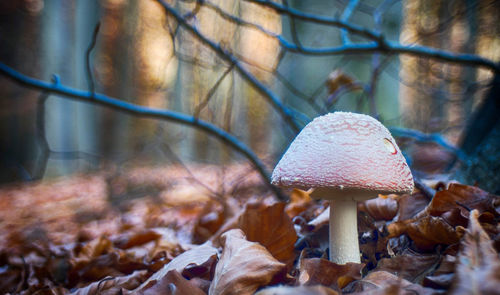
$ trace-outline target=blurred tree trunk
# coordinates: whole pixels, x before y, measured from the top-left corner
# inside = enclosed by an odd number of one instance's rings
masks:
[[[53,0],[46,3],[43,21],[43,40],[42,40],[44,51],[48,53],[43,60],[43,77],[46,79],[53,74],[57,74],[63,82],[69,85],[76,85],[76,66],[75,62],[77,58],[84,58],[84,55],[78,57],[75,49],[76,37],[76,1]],[[76,109],[78,105],[76,102],[52,96],[45,103],[45,129],[47,136],[47,140],[52,150],[63,151],[78,150],[76,128]],[[45,167],[48,175],[65,175],[71,173],[77,169],[76,161],[70,159],[53,161],[49,158]],[[38,57],[42,58],[43,54]]]
[[[262,82],[268,85],[273,79],[273,73],[277,67],[280,48],[279,41],[253,28],[241,27],[239,33],[240,37],[239,42],[239,50],[243,60],[248,70]],[[242,90],[242,98],[244,98],[246,108],[247,136],[250,147],[263,157],[265,152],[269,151],[269,144],[271,143],[270,120],[271,105],[250,85],[243,80],[243,85],[236,88]],[[282,31],[281,17],[275,11],[252,3],[241,2],[241,18],[248,21],[259,25],[269,31],[278,34]]]
[[[401,77],[404,82],[400,85],[400,103],[402,116],[405,120],[404,124],[409,127],[422,130],[426,132],[436,132],[442,130],[443,126],[443,105],[447,98],[443,82],[437,74],[444,72],[440,69],[445,66],[427,58],[401,56]],[[400,37],[401,44],[418,44],[437,48],[441,48],[449,42],[448,29],[441,25],[441,21],[448,13],[448,1],[438,0],[417,0],[413,1],[405,1],[403,23],[403,28]]]
[[[453,142],[457,142],[473,109],[481,102],[486,93],[478,87],[478,81],[484,81],[492,78],[491,72],[478,70],[474,67],[465,67],[457,65],[438,62],[424,58],[401,56],[401,70],[400,75],[403,81],[400,86],[400,103],[402,115],[407,126],[427,132],[442,132]],[[492,44],[498,36],[497,31],[497,22],[492,22],[492,16],[498,8],[492,0],[457,0],[451,1],[418,0],[405,2],[403,29],[401,33],[400,41],[405,44],[419,44],[439,48],[445,48],[453,52],[479,54],[487,57],[496,60],[482,44]]]
[[[5,78],[0,78],[0,127],[0,183],[30,179],[39,153],[36,140],[35,118],[37,98],[39,93],[13,83]],[[40,63],[39,58],[41,34],[41,14],[44,4],[42,0],[37,1],[0,1],[0,51],[0,60],[10,66],[15,68],[21,72],[30,76],[39,77]]]
[[[171,107],[169,104],[169,97],[173,92],[173,88],[177,72],[177,59],[174,54],[174,46],[172,37],[169,31],[169,21],[167,15],[157,1],[138,1],[136,9],[137,11],[137,21],[135,29],[134,50],[133,57],[134,61],[133,76],[134,95],[137,99],[134,103],[149,107],[162,109]],[[130,136],[130,144],[135,154],[142,153],[150,142],[155,142],[157,135],[157,128],[160,122],[154,120],[140,119],[137,118],[132,121],[132,128]],[[149,160],[156,160],[157,155],[148,152]],[[160,140],[165,140],[168,138],[161,138]],[[146,160],[142,156],[140,160]]]
[[[132,1],[121,1],[105,0],[101,2],[102,16],[99,36],[100,40],[97,54],[96,55],[96,86],[96,90],[104,93],[110,96],[128,100],[133,96],[133,88],[131,87],[134,76],[134,72],[132,71],[133,49],[130,45],[133,39],[132,36],[135,26],[136,16],[136,0]],[[105,157],[115,156],[118,152],[125,154],[129,149],[127,144],[128,140],[127,125],[129,125],[131,117],[103,107],[100,111],[100,118],[98,121],[98,133],[99,151]]]
[[[227,72],[229,65],[224,62],[209,48],[189,33],[182,29],[177,37],[178,51],[181,57],[178,82],[180,89],[178,89],[179,104],[184,112],[195,115],[199,118],[226,128],[231,128],[231,122],[227,123],[226,114],[232,113],[233,87],[234,72]],[[195,25],[202,33],[214,42],[219,43],[222,47],[233,48],[235,43],[234,38],[237,27],[234,23],[224,19],[214,11],[203,6],[190,20],[191,24]],[[210,160],[216,162],[224,156],[226,147],[209,139],[205,133],[193,130],[188,132],[188,139],[182,144],[184,156],[190,155],[191,160]],[[212,2],[228,13],[237,15],[239,1],[229,1],[219,0]],[[196,5],[192,3],[179,3],[182,13],[188,13],[196,10]],[[232,107],[228,111],[228,106]]]
[[[492,86],[476,92],[476,96],[483,98],[480,103],[476,98],[473,103],[475,107],[464,133],[460,141],[460,147],[467,156],[467,160],[459,166],[456,177],[466,183],[475,184],[488,191],[496,194],[500,194],[500,84],[500,73],[496,73],[492,79],[492,72],[482,70],[477,70],[477,76],[479,81],[490,81]],[[500,44],[500,22],[497,21],[500,14],[500,6],[493,1],[480,1],[483,7],[477,17],[478,24],[477,24],[476,49],[477,53],[496,61],[500,61],[500,53],[493,44]]]

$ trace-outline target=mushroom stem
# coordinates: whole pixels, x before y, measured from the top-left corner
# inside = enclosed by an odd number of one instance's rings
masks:
[[[351,262],[360,263],[360,256],[357,223],[357,201],[350,198],[342,198],[338,199],[330,199],[330,224],[329,256],[331,261],[337,264],[344,264]]]

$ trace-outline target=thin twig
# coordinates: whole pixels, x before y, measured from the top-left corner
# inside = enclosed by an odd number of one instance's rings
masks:
[[[149,108],[124,101],[98,93],[93,94],[89,92],[72,88],[59,83],[50,83],[27,76],[9,67],[0,62],[0,74],[26,87],[36,89],[50,93],[57,94],[67,98],[103,106],[132,115],[142,117],[169,121],[186,125],[200,130],[212,136],[241,154],[252,163],[261,176],[263,180],[280,200],[285,200],[286,198],[278,187],[270,184],[270,176],[265,166],[253,151],[233,135],[227,132],[213,124],[193,117],[185,114],[169,110]]]
[[[46,101],[49,96],[49,93],[44,91],[39,95],[36,108],[36,134],[37,142],[40,148],[40,160],[37,161],[37,165],[32,174],[33,179],[36,180],[41,179],[45,173],[46,168],[48,160],[50,156],[50,147],[46,137],[45,126],[45,105]]]
[[[341,20],[347,22],[359,3],[359,0],[350,0],[347,6],[343,12],[341,18]],[[342,44],[346,45],[350,43],[348,32],[345,28],[341,29],[341,36]]]
[[[296,21],[295,17],[291,16],[290,19],[290,29],[292,37],[293,42],[299,47],[302,47],[302,44],[300,40],[298,35]],[[287,0],[284,0],[283,3],[287,8],[289,6]]]
[[[305,21],[325,25],[336,26],[358,36],[364,37],[376,42],[355,44],[345,44],[340,46],[325,48],[308,48],[300,46],[288,41],[281,35],[276,36],[281,44],[288,50],[292,52],[297,52],[308,55],[331,55],[351,53],[371,53],[378,52],[388,54],[406,54],[412,56],[426,57],[452,63],[457,63],[465,65],[484,67],[493,71],[500,71],[500,66],[491,60],[474,54],[465,54],[453,53],[443,50],[417,45],[403,45],[397,42],[392,42],[385,39],[384,35],[373,30],[352,24],[348,22],[335,18],[306,13],[269,0],[244,0],[272,8],[279,13]]]
[[[287,107],[280,101],[279,97],[245,68],[240,62],[238,58],[215,42],[209,39],[204,35],[195,27],[190,24],[169,4],[163,0],[156,0],[162,6],[168,14],[175,18],[178,23],[197,38],[201,42],[209,47],[223,59],[230,64],[234,64],[235,70],[262,95],[267,98],[268,101],[290,127],[295,134],[299,132],[302,126],[296,119],[298,112]]]
[[[450,143],[438,133],[428,134],[416,130],[398,127],[390,127],[389,129],[392,135],[396,137],[405,137],[414,139],[420,142],[432,142],[437,144],[457,156],[459,160],[465,161],[467,157],[463,151],[459,148]]]
[[[194,111],[193,116],[198,119],[200,113],[208,104],[211,98],[227,75],[232,71],[233,67],[233,66],[230,67],[226,69],[226,70],[207,93],[204,100],[198,104]]]
[[[95,86],[93,77],[90,59],[90,55],[96,44],[97,40],[98,33],[100,28],[100,22],[98,22],[95,27],[93,33],[92,37],[91,42],[86,50],[85,54],[86,68],[86,73],[89,91],[93,94],[95,93]]]

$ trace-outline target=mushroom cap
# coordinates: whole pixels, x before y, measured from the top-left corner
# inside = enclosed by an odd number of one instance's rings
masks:
[[[275,168],[272,175],[272,183],[279,186],[306,189],[313,188],[320,192],[321,197],[332,198],[343,193],[356,194],[364,194],[361,199],[366,198],[369,194],[373,199],[379,193],[410,193],[414,187],[413,177],[404,157],[388,129],[375,119],[367,115],[345,112],[334,112],[316,118],[303,129],[294,140]]]

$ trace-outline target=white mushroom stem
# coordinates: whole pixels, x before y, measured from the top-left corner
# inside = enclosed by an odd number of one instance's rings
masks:
[[[330,261],[331,261],[337,264],[345,264],[348,262],[360,263],[360,256],[357,223],[357,201],[349,198],[330,199],[330,214],[329,251]]]

